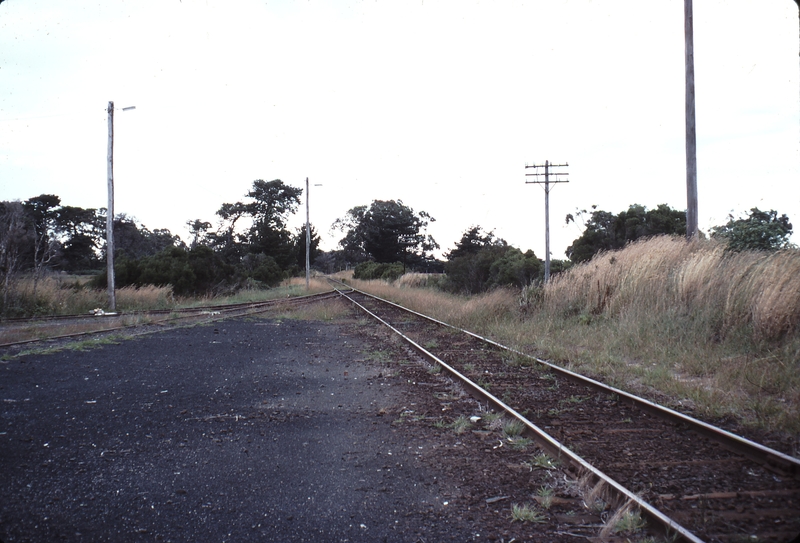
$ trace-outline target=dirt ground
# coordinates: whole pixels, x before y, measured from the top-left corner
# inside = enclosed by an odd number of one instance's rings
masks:
[[[157,333],[80,350],[75,348],[4,358],[0,363],[0,540],[7,543],[21,541],[334,541],[338,542],[533,541],[579,541],[598,533],[602,517],[583,508],[577,487],[558,471],[535,465],[536,446],[505,442],[499,425],[443,376],[432,372],[388,336],[370,326],[290,320],[239,319]],[[512,521],[512,504],[529,504],[539,518],[527,522]],[[482,418],[463,432],[452,424],[471,416]]]

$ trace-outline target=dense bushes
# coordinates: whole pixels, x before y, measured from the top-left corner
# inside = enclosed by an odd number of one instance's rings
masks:
[[[175,295],[195,295],[213,292],[229,278],[233,271],[232,267],[224,263],[221,258],[208,247],[199,246],[189,250],[179,247],[170,247],[155,255],[141,258],[135,260],[124,257],[120,258],[115,267],[115,282],[117,287],[153,285],[162,286],[171,285]],[[94,285],[100,287],[107,286],[107,277],[105,272],[94,279]]]
[[[452,258],[445,264],[446,280],[443,286],[445,290],[474,294],[502,286],[523,287],[539,278],[542,267],[542,263],[530,249],[524,253],[515,247],[494,245],[485,247],[473,253]]]
[[[384,263],[380,263],[368,261],[360,264],[354,269],[353,277],[356,279],[368,280],[373,279],[380,279],[392,281],[404,274],[403,263],[394,263],[390,264]]]

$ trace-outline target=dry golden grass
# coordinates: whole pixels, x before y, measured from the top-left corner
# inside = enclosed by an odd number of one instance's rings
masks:
[[[392,301],[458,327],[467,328],[477,333],[484,333],[494,328],[496,324],[515,317],[517,309],[517,292],[501,289],[471,297],[467,297],[430,289],[401,288],[382,280],[360,281],[351,279],[350,284],[361,290]]]
[[[55,274],[49,274],[41,277],[36,286],[36,300],[33,299],[33,278],[27,275],[18,278],[10,289],[9,298],[16,304],[17,310],[27,314],[34,313],[42,315],[61,315],[86,313],[97,308],[108,310],[108,295],[106,289],[94,289],[87,286],[88,278]],[[170,287],[145,286],[140,288],[134,287],[125,287],[116,291],[117,309],[123,311],[172,308],[176,304]]]
[[[785,250],[773,253],[727,253],[720,244],[708,241],[686,242],[682,239],[663,236],[631,244],[625,250],[602,254],[555,277],[544,291],[544,302],[540,309],[552,314],[574,315],[578,314],[617,317],[631,311],[638,317],[654,312],[676,312],[694,315],[708,327],[709,338],[731,334],[749,334],[753,340],[775,340],[797,332],[800,325],[800,250]]]
[[[94,289],[86,286],[89,277],[79,277],[60,274],[48,274],[39,280],[36,286],[36,301],[33,300],[33,279],[29,276],[22,276],[17,279],[9,290],[10,305],[14,303],[15,311],[19,316],[35,314],[44,315],[61,315],[86,313],[98,308],[108,311],[108,295],[106,289]],[[305,290],[305,278],[293,278],[286,281],[279,287],[271,289],[245,289],[231,296],[187,298],[178,298],[173,295],[171,287],[146,285],[141,287],[130,286],[117,289],[116,294],[117,310],[125,312],[234,303],[254,302],[330,291],[331,287],[324,278],[315,277],[310,280],[309,289]]]
[[[32,313],[43,314],[71,314],[87,312],[98,307],[107,307],[107,297],[104,292],[88,288],[84,285],[88,279],[84,277],[77,277],[58,274],[49,274],[40,278],[36,285],[36,296],[34,301],[34,280],[32,276],[18,276],[10,286],[7,295],[8,303],[7,314],[18,316]]]
[[[171,287],[159,287],[150,285],[146,285],[141,287],[130,286],[117,289],[115,294],[118,310],[123,311],[133,311],[153,309],[169,309],[177,306]]]

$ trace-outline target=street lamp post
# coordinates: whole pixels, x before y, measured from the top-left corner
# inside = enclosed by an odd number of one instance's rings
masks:
[[[108,199],[106,229],[107,271],[107,278],[109,302],[109,308],[111,312],[116,311],[114,260],[113,225],[114,213],[113,158],[113,149],[114,127],[113,121],[114,111],[114,101],[109,101],[107,110],[108,116],[108,157],[107,162],[108,184]],[[135,109],[135,106],[122,108],[123,111]]]

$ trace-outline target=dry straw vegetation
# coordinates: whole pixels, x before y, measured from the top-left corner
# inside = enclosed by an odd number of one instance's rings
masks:
[[[776,252],[730,252],[714,241],[700,240],[688,244],[683,238],[659,237],[634,243],[620,251],[604,253],[553,278],[547,286],[530,286],[521,293],[502,290],[467,298],[409,285],[430,283],[432,279],[410,278],[391,285],[380,281],[356,282],[358,287],[532,354],[681,409],[692,408],[704,419],[734,417],[745,424],[771,430],[800,434],[800,251],[792,248]]]
[[[97,308],[107,310],[108,304],[107,290],[87,287],[89,277],[52,273],[37,280],[34,297],[34,279],[30,276],[19,276],[9,286],[9,291],[6,295],[10,305],[16,305],[24,314],[45,315],[70,315],[86,313]],[[116,290],[116,304],[119,311],[125,312],[207,306],[263,301],[267,300],[330,291],[330,286],[324,279],[312,278],[307,291],[304,278],[293,278],[283,282],[280,287],[268,289],[261,288],[243,289],[229,296],[186,297],[175,296],[171,287],[147,285],[141,287],[127,286]]]
[[[17,277],[9,286],[9,292],[5,293],[9,305],[18,307],[25,314],[48,315],[61,315],[85,313],[98,308],[107,309],[108,301],[107,291],[87,287],[88,277],[53,273],[44,275],[37,281],[34,290],[34,279],[30,275]],[[167,309],[177,306],[170,287],[158,287],[150,285],[142,287],[125,287],[115,291],[118,310],[131,311],[147,309]]]

